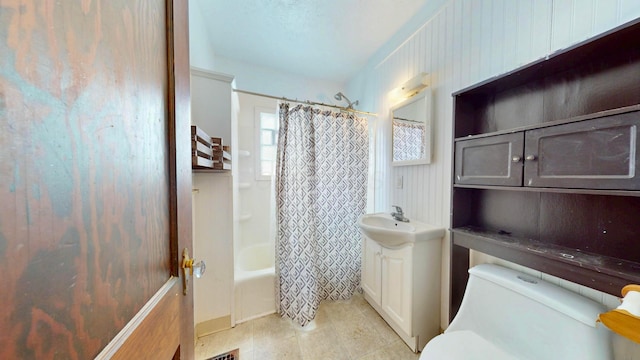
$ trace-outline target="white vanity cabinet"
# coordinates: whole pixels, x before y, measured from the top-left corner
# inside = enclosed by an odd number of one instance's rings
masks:
[[[369,303],[401,337],[413,351],[417,352],[423,348],[430,339],[439,334],[440,310],[440,271],[441,239],[431,240],[405,244],[395,248],[387,248],[363,235],[362,287],[365,294],[365,298]]]
[[[368,296],[379,304],[381,304],[381,292],[382,284],[381,280],[382,272],[382,248],[379,244],[363,235],[363,250],[362,265],[361,286],[366,296]]]

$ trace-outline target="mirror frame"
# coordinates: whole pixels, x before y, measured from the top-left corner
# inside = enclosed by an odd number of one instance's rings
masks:
[[[431,163],[432,130],[431,121],[432,117],[431,112],[431,95],[430,88],[427,87],[414,95],[393,106],[390,111],[391,141],[391,160],[392,166],[421,165]],[[394,118],[393,113],[404,107],[415,103],[417,102],[422,102],[420,106],[424,106],[424,111],[425,117],[423,120],[425,124],[426,130],[425,136],[423,140],[425,148],[425,157],[420,159],[410,160],[394,160],[394,143],[393,120]]]

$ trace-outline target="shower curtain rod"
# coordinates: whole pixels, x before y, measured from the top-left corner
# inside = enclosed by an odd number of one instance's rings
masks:
[[[375,116],[377,117],[377,113],[362,111],[334,105],[316,102],[313,102],[308,100],[304,101],[296,99],[291,99],[284,97],[280,97],[259,93],[243,90],[237,89],[233,89],[234,92],[242,93],[246,94],[259,96],[274,99],[286,101],[303,104],[324,106],[327,107],[335,108],[339,109],[343,111],[352,112],[361,114]]]
[[[420,121],[409,119],[399,117],[395,117],[394,115],[393,119],[396,120],[405,121],[405,122],[422,123],[420,124],[424,123],[424,121]]]

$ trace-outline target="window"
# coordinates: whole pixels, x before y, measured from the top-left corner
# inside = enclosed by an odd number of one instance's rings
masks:
[[[277,149],[278,127],[278,118],[276,112],[271,109],[260,109],[256,108],[256,151],[256,180],[271,180],[275,167]]]

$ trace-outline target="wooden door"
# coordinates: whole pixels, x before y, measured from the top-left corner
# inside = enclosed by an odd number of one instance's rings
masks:
[[[640,160],[637,153],[640,122],[640,111],[631,112],[527,131],[525,137],[525,186],[544,187],[632,190],[640,190]]]
[[[522,132],[506,134],[455,141],[455,184],[518,186],[522,186],[522,153],[524,145],[524,136]]]
[[[3,279],[0,313],[0,359],[66,359],[113,358],[134,359],[193,358],[193,310],[192,289],[183,297],[178,260],[183,247],[191,247],[191,178],[189,144],[189,77],[187,0],[126,0],[88,1],[8,0],[0,2],[0,237],[0,269]]]

